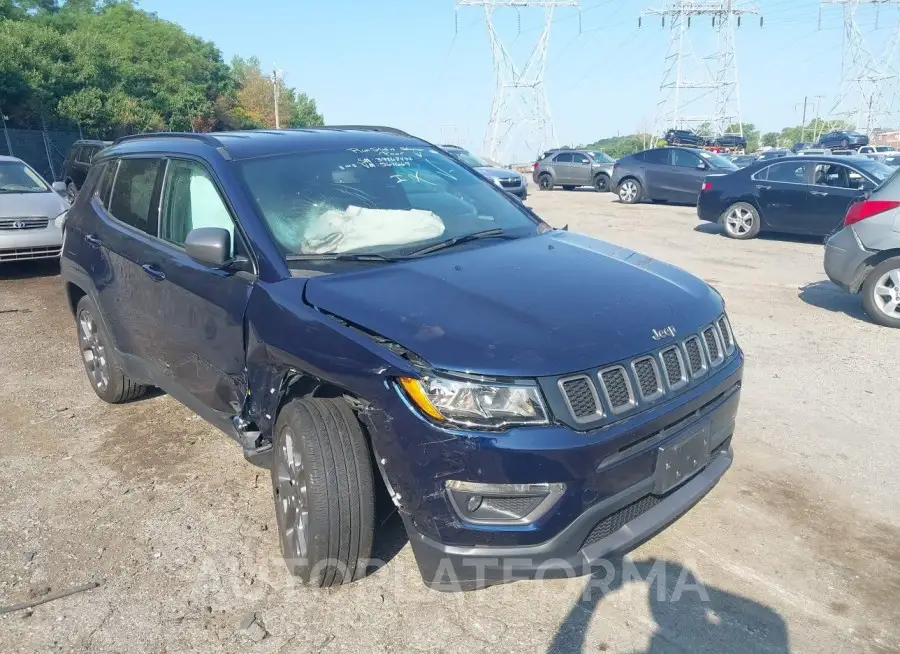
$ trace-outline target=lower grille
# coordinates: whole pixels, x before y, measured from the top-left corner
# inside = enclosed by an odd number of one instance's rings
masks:
[[[35,229],[43,229],[47,227],[49,223],[49,218],[38,218],[32,217],[26,218],[6,218],[0,219],[0,230],[5,231],[15,231]]]
[[[628,523],[639,517],[660,503],[662,499],[652,495],[648,495],[636,501],[611,514],[599,522],[590,532],[582,545],[582,549],[611,535]]]
[[[19,248],[15,249],[0,250],[0,261],[10,261],[51,258],[59,258],[62,246],[51,246],[49,247]]]

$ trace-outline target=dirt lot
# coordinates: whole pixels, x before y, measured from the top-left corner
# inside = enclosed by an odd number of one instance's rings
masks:
[[[0,607],[98,580],[99,588],[0,617],[0,651],[201,652],[415,651],[770,652],[900,652],[897,600],[900,594],[900,440],[897,436],[898,333],[868,323],[857,302],[823,280],[821,243],[773,238],[737,243],[698,223],[692,207],[625,206],[594,192],[534,192],[529,203],[552,223],[606,239],[679,265],[715,284],[725,296],[736,334],[747,355],[744,394],[735,441],[736,463],[715,491],[671,528],[634,552],[615,578],[523,582],[462,595],[426,591],[395,519],[379,531],[378,554],[391,562],[358,584],[320,592],[294,585],[280,562],[268,474],[245,463],[237,446],[163,394],[119,408],[104,405],[92,394],[77,355],[74,331],[55,266],[20,266],[0,271],[0,400],[5,408],[0,426]]]

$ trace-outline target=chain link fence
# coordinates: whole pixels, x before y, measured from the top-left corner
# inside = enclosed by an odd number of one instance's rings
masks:
[[[83,133],[79,126],[63,119],[56,118],[26,119],[17,120],[15,116],[3,115],[0,138],[0,155],[13,156],[23,160],[35,169],[49,182],[62,181],[64,162],[73,144],[80,139],[93,137]]]

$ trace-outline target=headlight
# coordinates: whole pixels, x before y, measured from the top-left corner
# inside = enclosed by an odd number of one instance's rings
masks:
[[[55,226],[61,229],[64,226],[67,215],[67,210],[65,210],[56,217],[54,221]]]
[[[508,384],[451,379],[430,374],[420,379],[400,378],[399,382],[409,398],[424,414],[437,421],[465,427],[498,428],[513,425],[539,425],[548,423],[547,414],[540,392],[536,385]]]

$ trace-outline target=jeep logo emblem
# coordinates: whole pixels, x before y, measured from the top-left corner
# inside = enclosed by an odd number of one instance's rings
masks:
[[[652,338],[655,342],[663,339],[667,337],[675,337],[676,333],[675,327],[670,325],[662,329],[652,329]]]

